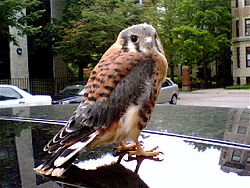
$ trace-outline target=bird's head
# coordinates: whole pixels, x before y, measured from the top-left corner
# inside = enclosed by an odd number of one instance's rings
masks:
[[[147,54],[157,52],[164,54],[163,48],[159,38],[156,31],[154,27],[148,24],[144,23],[142,24],[134,25],[125,29],[121,31],[118,37],[116,42],[120,47],[126,51],[141,52],[145,54]]]

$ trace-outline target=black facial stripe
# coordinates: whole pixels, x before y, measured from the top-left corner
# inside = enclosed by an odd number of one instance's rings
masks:
[[[96,101],[96,98],[94,97],[88,97],[88,100],[91,101]]]
[[[104,93],[100,93],[99,96],[103,97],[107,97],[107,99],[110,95],[111,94]]]

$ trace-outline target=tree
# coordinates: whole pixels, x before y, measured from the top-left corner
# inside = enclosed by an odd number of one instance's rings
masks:
[[[203,69],[203,77],[206,87],[209,79],[208,74],[209,65],[217,63],[225,67],[230,68],[230,38],[231,28],[230,1],[224,0],[217,1],[215,0],[202,0],[198,1],[190,0],[184,0],[178,5],[177,12],[177,16],[179,20],[179,27],[172,30],[176,33],[175,37],[179,43],[181,54],[182,64],[199,67]],[[228,74],[224,79],[228,79]],[[226,53],[227,57],[224,57]]]
[[[217,64],[215,65],[224,67],[217,77],[217,80],[223,79],[227,81],[229,76],[227,71],[230,66],[230,42],[231,26],[230,1],[226,0],[222,0],[218,1],[214,0],[150,0],[145,1],[125,0],[94,0],[90,1],[80,0],[64,0],[65,7],[62,19],[55,19],[43,29],[42,40],[43,44],[53,44],[56,53],[60,54],[64,61],[74,66],[79,67],[79,78],[82,78],[82,68],[88,66],[94,66],[101,56],[114,41],[121,30],[129,25],[145,22],[152,24],[157,30],[165,49],[165,53],[169,63],[172,78],[174,76],[173,72],[174,68],[177,64],[187,65],[191,67],[197,67],[203,70],[201,77],[207,84],[210,79],[208,72],[210,65]]]
[[[40,17],[44,10],[35,10],[34,8],[40,4],[40,1],[36,0],[4,0],[0,1],[0,36],[6,38],[18,45],[18,41],[16,40],[16,36],[10,33],[9,32],[9,27],[13,27],[17,29],[18,31],[17,35],[21,36],[27,34],[27,35],[31,35],[36,33],[39,31],[40,27],[35,27],[30,24],[33,21]]]
[[[79,0],[75,8],[75,0],[72,4],[68,4],[65,9],[67,13],[55,28],[59,28],[58,32],[61,36],[60,40],[55,42],[55,51],[61,56],[65,62],[76,64],[79,68],[78,75],[80,79],[83,77],[83,68],[89,65],[94,66],[97,62],[102,54],[108,49],[115,40],[120,31],[124,28],[130,25],[142,22],[144,7],[141,5],[132,1],[113,0],[111,1],[91,1],[91,3],[87,3]],[[68,24],[66,26],[65,24],[66,19]]]
[[[176,14],[176,10],[178,6],[181,2],[183,0],[163,0],[158,2],[157,6],[158,7],[154,9],[158,12],[158,18],[154,19],[155,24],[154,24],[157,28],[158,34],[159,34],[164,47],[165,47],[164,51],[167,58],[170,70],[170,72],[172,80],[174,80],[174,67],[179,64],[179,54],[180,52],[178,44],[174,34],[172,30],[179,26],[179,23],[178,18]]]

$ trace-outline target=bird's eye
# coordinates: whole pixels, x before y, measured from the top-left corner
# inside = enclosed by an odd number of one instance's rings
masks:
[[[138,38],[138,36],[134,35],[131,36],[131,41],[133,42],[137,42]]]

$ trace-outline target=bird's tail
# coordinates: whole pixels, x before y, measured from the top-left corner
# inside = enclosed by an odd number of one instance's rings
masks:
[[[75,160],[79,153],[84,150],[89,143],[93,141],[96,136],[98,135],[98,131],[95,131],[82,141],[79,141],[71,145],[67,148],[62,148],[55,152],[53,154],[47,161],[36,168],[33,170],[35,170],[37,174],[50,176],[55,176],[59,177],[63,175],[63,174],[74,160]]]

